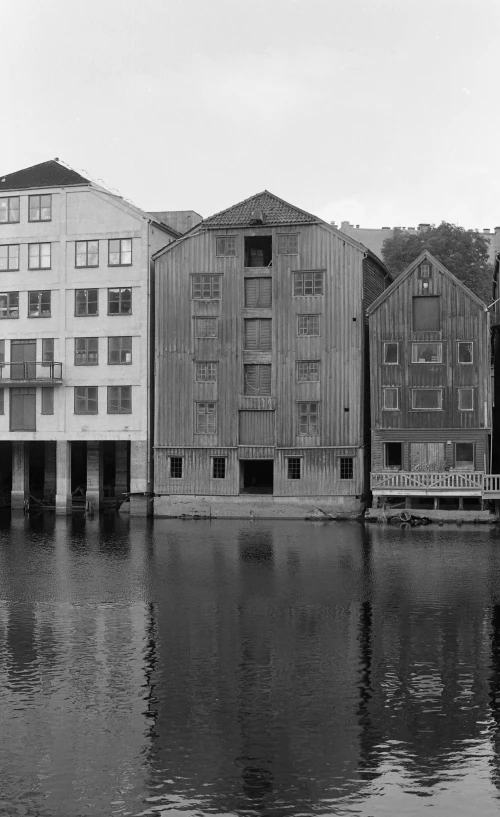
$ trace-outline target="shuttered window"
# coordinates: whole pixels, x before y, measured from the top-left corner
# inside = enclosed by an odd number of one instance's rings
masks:
[[[221,297],[220,292],[220,275],[208,275],[196,274],[192,276],[192,299],[218,299]]]
[[[244,350],[250,350],[271,351],[271,319],[245,319],[244,323],[245,325],[244,330],[245,334],[244,339]]]
[[[439,331],[441,327],[440,316],[440,300],[439,296],[415,296],[413,299],[413,331]]]
[[[244,284],[245,290],[245,307],[250,308],[260,308],[271,307],[272,303],[272,277],[257,277],[255,278],[245,278]]]
[[[215,434],[217,422],[216,403],[214,402],[198,402],[196,405],[196,433],[203,434]]]
[[[318,418],[318,403],[307,403],[298,403],[298,430],[299,435],[314,435],[318,434],[319,427]]]
[[[250,364],[244,366],[244,391],[245,395],[271,395],[271,365]]]
[[[55,391],[53,387],[45,387],[41,389],[42,402],[42,406],[41,413],[45,415],[50,415],[54,414],[54,391]]]

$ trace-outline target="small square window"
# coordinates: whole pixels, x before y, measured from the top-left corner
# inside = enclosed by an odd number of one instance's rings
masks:
[[[11,245],[0,245],[0,271],[15,271],[19,270],[19,244],[15,244]]]
[[[455,446],[455,467],[458,469],[474,470],[474,443],[470,442],[463,442],[459,443],[457,442]]]
[[[226,475],[226,457],[213,457],[213,479],[225,479]]]
[[[0,223],[19,223],[20,219],[20,196],[8,197],[0,198]]]
[[[192,277],[192,299],[204,299],[208,300],[213,299],[219,299],[221,296],[220,275],[212,275],[194,274]]]
[[[196,382],[217,382],[217,362],[196,362]]]
[[[108,315],[130,315],[132,312],[132,288],[110,288],[108,291]]]
[[[298,254],[298,234],[278,234],[278,254],[290,255],[294,255]]]
[[[108,386],[107,391],[107,414],[132,414],[132,395],[131,386]]]
[[[195,338],[218,338],[218,318],[195,318]]]
[[[461,364],[473,364],[473,342],[466,342],[462,341],[458,343],[458,362]]]
[[[177,479],[181,479],[183,476],[183,457],[170,457],[170,478]]]
[[[94,267],[99,266],[99,240],[93,240],[91,241],[75,241],[75,267],[79,268]]]
[[[473,411],[473,398],[474,388],[458,388],[458,409],[461,411]]]
[[[301,477],[301,457],[287,457],[287,478],[290,479],[299,480]]]
[[[324,275],[323,271],[308,271],[306,272],[294,272],[294,283],[293,294],[294,296],[317,295],[324,295]]]
[[[391,388],[383,387],[383,410],[399,410],[398,388],[389,387]]]
[[[19,292],[0,292],[0,319],[9,318],[19,318]]]
[[[383,363],[386,365],[397,365],[399,362],[399,344],[396,342],[383,342]]]
[[[354,461],[353,457],[340,457],[340,479],[345,480],[352,480],[354,477]]]
[[[45,269],[51,269],[51,243],[36,243],[28,245],[28,268],[32,270]]]
[[[320,379],[320,360],[301,360],[297,362],[297,382],[318,382]]]
[[[117,337],[108,337],[108,365],[127,365],[132,363],[132,336],[119,336]]]
[[[75,414],[98,414],[98,387],[79,386],[74,388],[74,410]]]
[[[98,289],[77,289],[75,292],[75,316],[98,316]]]
[[[44,387],[41,389],[42,397],[42,408],[41,413],[46,415],[50,415],[54,414],[54,387]]]
[[[216,255],[219,257],[236,256],[236,236],[217,236],[216,239]]]
[[[28,317],[32,318],[49,317],[51,316],[51,290],[47,291],[29,291],[29,304]]]
[[[319,336],[320,332],[319,315],[298,315],[298,336]]]
[[[108,239],[108,266],[115,266],[132,265],[132,239]]]
[[[74,362],[76,366],[81,366],[98,365],[98,338],[86,338],[75,338],[75,351]]]
[[[29,195],[29,222],[42,221],[50,221],[52,216],[51,205],[51,194],[46,194],[42,195]]]

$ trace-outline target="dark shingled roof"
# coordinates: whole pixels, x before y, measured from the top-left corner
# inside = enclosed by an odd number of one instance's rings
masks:
[[[0,196],[3,191],[34,188],[68,186],[86,184],[90,184],[90,181],[74,171],[61,164],[56,160],[50,160],[0,177]]]
[[[203,220],[200,226],[211,228],[238,227],[249,226],[252,212],[259,209],[263,214],[263,224],[267,225],[319,223],[321,219],[280,199],[265,189],[264,191],[253,196],[231,207]]]

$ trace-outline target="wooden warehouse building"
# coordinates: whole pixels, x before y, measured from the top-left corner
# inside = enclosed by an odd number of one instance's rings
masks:
[[[372,465],[371,484],[374,508],[404,503],[406,508],[454,510],[480,509],[484,498],[492,496],[487,481],[490,468],[491,422],[490,318],[484,303],[428,252],[424,251],[369,308],[372,444]]]
[[[385,266],[370,251],[322,220],[264,191],[207,219],[155,255],[156,300],[155,501],[155,515],[203,514],[218,516],[304,517],[310,515],[357,515],[362,509],[367,426],[365,370],[365,309],[391,282]]]

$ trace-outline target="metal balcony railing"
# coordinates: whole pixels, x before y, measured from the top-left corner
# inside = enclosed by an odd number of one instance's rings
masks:
[[[19,363],[9,362],[0,364],[0,384],[9,383],[36,383],[41,382],[58,383],[62,382],[62,362],[23,362]]]

